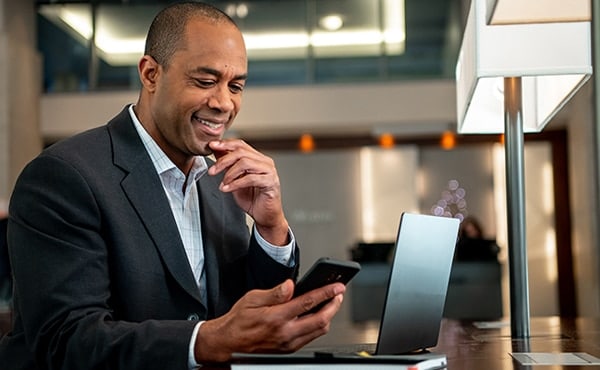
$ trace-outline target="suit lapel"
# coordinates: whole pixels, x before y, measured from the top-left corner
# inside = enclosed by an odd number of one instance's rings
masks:
[[[188,262],[187,256],[167,199],[156,171],[132,123],[126,107],[108,126],[113,141],[114,163],[128,172],[122,182],[123,190],[141,219],[159,251],[168,270],[179,284],[191,295],[201,303],[198,287]]]

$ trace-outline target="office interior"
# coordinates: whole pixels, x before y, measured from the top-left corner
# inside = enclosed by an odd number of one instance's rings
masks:
[[[249,83],[245,91],[243,109],[229,135],[243,138],[275,159],[280,175],[287,215],[302,248],[302,270],[323,254],[348,260],[358,244],[384,244],[394,241],[401,212],[467,214],[477,217],[484,226],[485,237],[495,240],[500,247],[498,285],[503,298],[500,319],[509,319],[507,232],[504,152],[501,135],[456,135],[456,99],[454,69],[469,0],[251,0],[243,1],[210,1],[235,17],[243,32],[250,34],[292,26],[301,29],[319,29],[322,16],[339,13],[348,25],[382,28],[389,8],[403,16],[405,39],[365,46],[356,50],[349,44],[326,49],[314,46],[286,52],[249,50]],[[122,53],[116,57],[99,46],[102,27],[113,27],[114,35],[142,35],[155,12],[169,1],[116,0],[68,1],[0,0],[0,199],[8,199],[17,176],[28,161],[53,142],[106,122],[121,108],[137,99],[136,52]],[[600,262],[599,129],[597,97],[592,77],[541,133],[525,135],[527,238],[531,316],[600,316]],[[73,10],[72,14],[89,14],[97,28],[96,47],[59,17],[61,9]],[[354,281],[340,317],[350,319],[357,314],[351,299],[360,297]],[[481,298],[475,297],[460,302],[466,307]],[[449,140],[449,147],[442,147],[442,139]]]

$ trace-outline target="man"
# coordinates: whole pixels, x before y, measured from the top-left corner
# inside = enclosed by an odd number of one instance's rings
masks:
[[[157,15],[149,30],[145,54],[137,65],[142,85],[137,104],[127,107],[108,124],[57,144],[47,150],[25,168],[15,187],[9,209],[9,250],[15,278],[14,330],[0,342],[0,362],[5,369],[185,369],[199,364],[229,360],[233,352],[292,352],[328,331],[330,321],[341,305],[344,286],[336,283],[292,299],[298,264],[298,251],[282,208],[279,180],[273,161],[242,141],[221,139],[239,111],[247,72],[246,51],[240,31],[224,13],[206,4],[189,3],[170,6]],[[334,299],[314,315],[300,315],[330,297]],[[255,220],[251,235],[245,224],[246,213]],[[204,157],[213,153],[216,163]]]

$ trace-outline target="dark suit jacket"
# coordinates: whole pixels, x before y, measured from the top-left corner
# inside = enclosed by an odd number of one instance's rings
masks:
[[[10,266],[8,259],[7,233],[7,228],[8,220],[7,218],[1,218],[0,221],[0,280],[9,279],[11,275]]]
[[[155,169],[130,119],[126,108],[106,125],[86,132],[50,147],[26,167],[18,180],[10,202],[9,247],[15,279],[15,314],[13,331],[0,341],[0,361],[3,369],[186,369],[189,341],[197,320],[213,318],[223,314],[248,290],[254,288],[269,288],[297,274],[297,268],[287,268],[271,259],[249,233],[245,223],[245,215],[237,206],[231,196],[218,191],[219,179],[206,174],[199,180],[202,226],[208,293],[208,307],[203,306],[170,207]]]

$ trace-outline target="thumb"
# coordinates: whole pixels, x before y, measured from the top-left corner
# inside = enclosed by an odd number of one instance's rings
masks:
[[[258,289],[249,291],[236,305],[241,304],[247,307],[258,308],[258,307],[271,306],[282,304],[292,299],[294,283],[289,279],[271,289],[262,290]]]
[[[288,279],[282,283],[269,290],[268,291],[268,298],[271,302],[268,303],[272,304],[279,304],[284,303],[290,300],[293,296],[294,284],[292,280]]]

